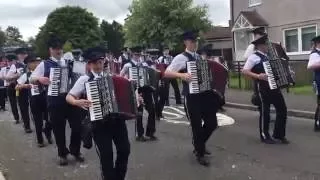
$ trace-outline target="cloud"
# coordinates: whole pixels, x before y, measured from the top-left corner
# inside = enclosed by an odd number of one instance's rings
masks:
[[[110,20],[115,20],[121,23],[123,23],[126,16],[128,12],[128,8],[132,1],[133,0],[63,0],[53,0],[49,1],[39,0],[28,0],[28,3],[21,3],[21,0],[12,0],[4,1],[0,0],[0,24],[4,30],[8,25],[12,25],[18,27],[23,35],[24,39],[37,34],[39,29],[45,22],[47,16],[50,12],[56,8],[67,5],[75,5],[83,7],[87,9],[100,19]],[[229,15],[229,0],[194,0],[195,4],[203,5],[204,4],[208,4],[209,8],[209,15],[210,19],[214,24],[223,25],[228,25]]]

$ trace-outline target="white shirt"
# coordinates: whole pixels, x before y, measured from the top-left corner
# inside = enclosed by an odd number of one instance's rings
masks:
[[[159,57],[157,61],[159,62],[157,63],[163,63],[169,65],[171,60],[172,60],[172,56],[168,55],[167,56],[163,56]],[[164,58],[165,57],[166,57],[165,60],[165,62],[162,62]]]
[[[310,53],[309,60],[307,67],[309,68],[314,65],[319,64],[320,64],[320,55],[317,53],[312,53],[311,55]],[[320,51],[320,49],[317,48],[318,51]]]
[[[244,59],[245,62],[249,57],[251,55],[255,52],[255,45],[254,44],[250,44],[247,48],[243,57]]]
[[[7,74],[6,75],[7,78],[11,78],[13,76],[17,73],[20,75],[22,74],[20,74],[23,69],[24,68],[19,68],[17,69],[15,64],[12,64],[10,67],[10,68]]]
[[[122,63],[123,59],[122,61],[122,56],[123,56],[127,59],[128,59],[128,55],[126,54],[121,54],[123,55],[118,58],[118,62]]]
[[[2,68],[1,69],[0,74],[0,78],[3,79],[6,77],[8,71],[9,71],[8,67],[4,67]],[[5,80],[4,81],[4,85],[7,86],[9,85],[9,82]]]
[[[250,70],[256,65],[260,63],[261,59],[259,56],[253,53],[254,54],[251,54],[248,58],[248,59],[245,64],[243,68],[243,70]],[[267,56],[266,54],[261,52],[262,51],[256,51],[259,52],[264,55]]]
[[[179,72],[181,70],[186,69],[186,62],[190,60],[186,57],[186,56],[181,53],[181,54],[178,55],[174,57],[174,58],[171,63],[167,68],[166,71],[170,71]],[[199,57],[199,56],[196,52],[192,52],[187,50],[185,51],[190,54],[194,57]]]
[[[83,75],[81,76],[80,76],[78,80],[77,80],[72,88],[69,92],[69,94],[70,94],[76,97],[80,97],[83,93],[85,93],[86,89],[85,91],[85,83],[91,78],[87,75]],[[94,76],[94,79],[96,79],[101,76],[102,75],[104,74],[102,72],[100,75],[100,76],[96,73],[95,74],[92,70],[91,72]]]
[[[33,78],[37,78],[45,76],[44,75],[44,62],[41,62],[32,73],[31,75],[31,79]],[[66,60],[64,59],[58,60],[53,57],[50,58],[50,59],[58,63],[59,62],[61,66],[66,66]]]
[[[26,83],[27,81],[27,73],[24,73],[24,74],[20,76],[17,80],[17,83],[21,85]]]
[[[125,77],[124,76],[128,77],[129,72],[129,68],[133,67],[132,66],[131,62],[134,64],[137,66],[138,66],[138,62],[133,59],[130,60],[132,61],[127,63],[126,63],[123,67],[120,72],[120,76],[121,76]]]

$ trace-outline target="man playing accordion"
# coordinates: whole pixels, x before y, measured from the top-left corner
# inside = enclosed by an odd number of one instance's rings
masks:
[[[244,75],[250,77],[256,81],[257,85],[257,91],[259,96],[261,100],[260,117],[259,125],[261,141],[267,144],[274,144],[278,141],[284,144],[288,144],[289,142],[285,136],[286,125],[287,115],[287,110],[285,102],[280,88],[272,89],[271,88],[268,82],[268,77],[265,71],[265,68],[263,62],[270,60],[268,56],[268,47],[267,43],[268,37],[265,35],[253,41],[252,44],[254,44],[256,50],[254,54],[250,55],[244,66],[242,71]],[[276,110],[276,119],[275,126],[273,134],[273,139],[269,133],[270,115],[270,105],[273,104]]]

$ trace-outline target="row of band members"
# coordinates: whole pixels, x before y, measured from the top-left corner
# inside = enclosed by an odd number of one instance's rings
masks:
[[[78,162],[83,162],[84,158],[80,151],[81,143],[81,123],[80,119],[84,116],[83,108],[89,107],[92,103],[84,98],[85,90],[84,83],[95,79],[103,74],[105,55],[105,51],[98,47],[90,48],[84,52],[83,56],[87,63],[90,70],[88,74],[81,76],[75,83],[69,93],[61,94],[56,97],[48,96],[44,88],[50,84],[49,76],[51,67],[57,67],[66,66],[67,62],[63,57],[62,42],[58,37],[52,36],[48,42],[50,57],[48,60],[42,61],[32,54],[28,55],[24,48],[16,51],[17,58],[11,55],[7,56],[8,62],[8,66],[2,68],[1,79],[8,84],[7,91],[13,116],[18,125],[20,119],[16,99],[18,102],[22,121],[26,133],[31,133],[29,111],[30,106],[34,121],[39,148],[45,146],[43,135],[44,134],[49,144],[53,143],[51,132],[53,132],[58,151],[58,163],[63,166],[68,164],[68,155],[71,154]],[[199,55],[196,53],[198,36],[197,32],[191,31],[186,31],[182,36],[187,53],[191,54],[192,60],[182,54],[177,55],[168,66],[164,76],[165,78],[172,79],[181,78],[184,84],[183,89],[183,94],[185,98],[185,109],[191,122],[193,138],[194,152],[197,160],[201,165],[208,166],[210,163],[206,155],[210,154],[205,145],[212,133],[217,127],[217,120],[216,113],[221,105],[215,94],[210,92],[193,95],[189,94],[186,84],[191,80],[191,75],[186,72],[186,61],[199,59]],[[92,122],[92,136],[96,146],[102,169],[102,175],[103,179],[125,179],[130,151],[130,146],[127,128],[125,121],[115,117],[104,121]],[[161,116],[162,107],[160,111],[155,109],[154,94],[149,91],[140,91],[138,100],[142,106],[137,107],[141,115],[145,108],[148,112],[148,121],[145,131],[142,120],[142,116],[138,116],[136,122],[137,133],[136,140],[143,142],[149,140],[154,141],[158,139],[155,135],[156,130],[155,121],[156,116]],[[139,65],[146,66],[150,66],[146,63],[138,63],[141,53],[140,48],[133,48],[131,60],[123,65],[120,75],[125,77],[128,76],[128,68]],[[67,120],[71,129],[71,134],[69,147],[67,147],[65,135],[65,129]],[[39,89],[40,94],[34,96],[30,96],[30,88],[34,88],[35,83]],[[117,157],[114,162],[112,143],[116,145]],[[177,104],[181,104],[181,98],[178,98]],[[29,70],[22,73],[25,68]],[[45,122],[45,128],[42,127]]]

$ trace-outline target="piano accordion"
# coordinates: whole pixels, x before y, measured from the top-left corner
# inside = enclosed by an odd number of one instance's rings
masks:
[[[48,96],[54,96],[52,97],[58,96],[61,94],[67,94],[70,87],[69,78],[69,66],[65,67],[50,68],[50,76],[49,74],[50,83],[48,87]]]
[[[128,80],[122,77],[118,76],[105,76],[96,80],[85,83],[86,92],[88,100],[92,102],[92,106],[89,108],[90,120],[93,121],[103,120],[107,117],[119,117],[122,119],[131,119],[135,117],[137,113],[137,103],[135,94],[134,85]]]
[[[196,60],[198,61],[188,61],[187,64],[187,72],[191,74],[192,78],[191,82],[189,82],[189,93],[192,94],[196,94],[210,90],[214,89],[213,88],[213,80],[211,71],[208,61],[200,60]]]
[[[137,83],[135,84],[140,88],[149,87],[153,89],[154,90],[158,88],[159,84],[160,76],[160,72],[152,68],[146,67],[132,67],[130,68],[129,69],[129,76],[128,78],[133,81]]]
[[[294,84],[294,79],[293,81],[292,75],[289,68],[289,64],[288,61],[280,59],[276,59],[274,60],[264,61],[263,64],[264,69],[266,74],[268,77],[268,83],[271,90],[276,89],[286,88],[287,87]]]

